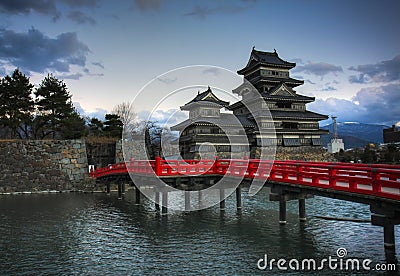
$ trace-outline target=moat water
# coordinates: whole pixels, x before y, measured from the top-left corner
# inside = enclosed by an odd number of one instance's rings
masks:
[[[316,219],[316,215],[363,219],[370,219],[369,206],[319,197],[307,199],[306,205],[308,218],[307,222],[303,224],[298,221],[297,210],[297,202],[288,202],[288,223],[281,227],[278,222],[278,203],[268,201],[268,190],[264,189],[254,197],[248,196],[247,189],[243,189],[243,208],[241,212],[236,211],[234,194],[226,200],[226,212],[221,212],[217,206],[204,210],[189,213],[171,212],[167,215],[161,215],[147,199],[143,199],[141,205],[134,205],[134,190],[129,190],[123,200],[118,200],[115,194],[48,194],[0,196],[0,275],[37,275],[41,274],[64,275],[227,275],[288,274],[289,271],[279,271],[275,266],[273,272],[267,268],[264,272],[258,269],[257,262],[267,254],[269,259],[301,259],[312,258],[319,260],[332,256],[337,258],[336,252],[338,248],[346,248],[348,258],[371,259],[373,263],[385,263],[385,256],[383,246],[383,229],[368,223]],[[324,270],[324,274],[339,275],[345,271]],[[400,229],[396,227],[397,245],[400,237]],[[305,272],[290,271],[293,275]],[[311,270],[311,274],[321,274]]]

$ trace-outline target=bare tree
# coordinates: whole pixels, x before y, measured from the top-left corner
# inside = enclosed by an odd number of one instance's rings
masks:
[[[130,132],[131,131],[137,127],[137,121],[136,123],[137,116],[136,112],[134,110],[133,106],[131,102],[121,102],[123,103],[119,104],[113,108],[112,113],[118,115],[124,126],[125,130]]]

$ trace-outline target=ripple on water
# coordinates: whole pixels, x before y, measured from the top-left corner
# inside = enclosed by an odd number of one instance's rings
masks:
[[[128,192],[124,200],[117,200],[114,195],[108,196],[101,194],[66,194],[15,196],[3,197],[0,203],[0,260],[0,270],[5,274],[13,273],[20,274],[149,274],[258,274],[256,262],[266,254],[272,258],[324,258],[335,255],[338,247],[345,247],[351,256],[383,261],[382,229],[369,224],[318,219],[311,216],[318,215],[344,217],[369,218],[369,207],[364,205],[317,197],[307,200],[307,213],[312,217],[303,225],[298,222],[296,202],[288,202],[288,224],[282,227],[278,223],[278,204],[267,200],[267,190],[263,190],[253,198],[248,196],[247,189],[243,189],[243,211],[236,212],[234,196],[229,197],[226,202],[226,212],[220,213],[218,206],[205,210],[187,213],[172,212],[166,216],[161,216],[154,208],[153,204],[145,199],[140,207],[134,204],[134,193]],[[400,237],[399,229],[396,228],[397,237]]]

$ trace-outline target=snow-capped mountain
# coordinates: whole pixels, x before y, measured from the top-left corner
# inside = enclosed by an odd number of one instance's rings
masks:
[[[339,138],[343,139],[346,149],[351,148],[359,147],[363,147],[369,143],[383,143],[383,129],[390,127],[385,125],[368,124],[356,122],[338,122],[337,125],[338,134]],[[333,124],[329,124],[320,128],[324,129],[329,130],[330,134],[322,136],[322,142],[324,146],[328,146],[327,145],[333,137]]]

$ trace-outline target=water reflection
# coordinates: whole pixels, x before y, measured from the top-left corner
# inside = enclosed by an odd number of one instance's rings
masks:
[[[262,274],[257,268],[257,260],[267,254],[272,258],[326,258],[334,255],[338,247],[345,247],[351,257],[369,258],[382,263],[385,259],[382,240],[383,236],[382,229],[366,223],[321,220],[311,216],[316,215],[365,218],[369,219],[369,208],[365,205],[317,197],[307,200],[306,207],[309,218],[305,224],[298,222],[296,202],[288,202],[287,226],[280,226],[278,222],[278,203],[268,201],[267,189],[252,197],[247,196],[247,189],[243,189],[243,210],[237,213],[234,194],[226,200],[226,212],[220,212],[218,206],[208,209],[189,213],[171,212],[165,216],[155,210],[154,203],[143,199],[142,205],[135,205],[134,192],[129,190],[123,200],[118,200],[115,195],[108,196],[104,194],[68,194],[3,196],[0,202],[0,233],[1,257],[0,269],[3,274],[82,274],[230,274]],[[399,229],[396,227],[396,236],[400,237]]]

